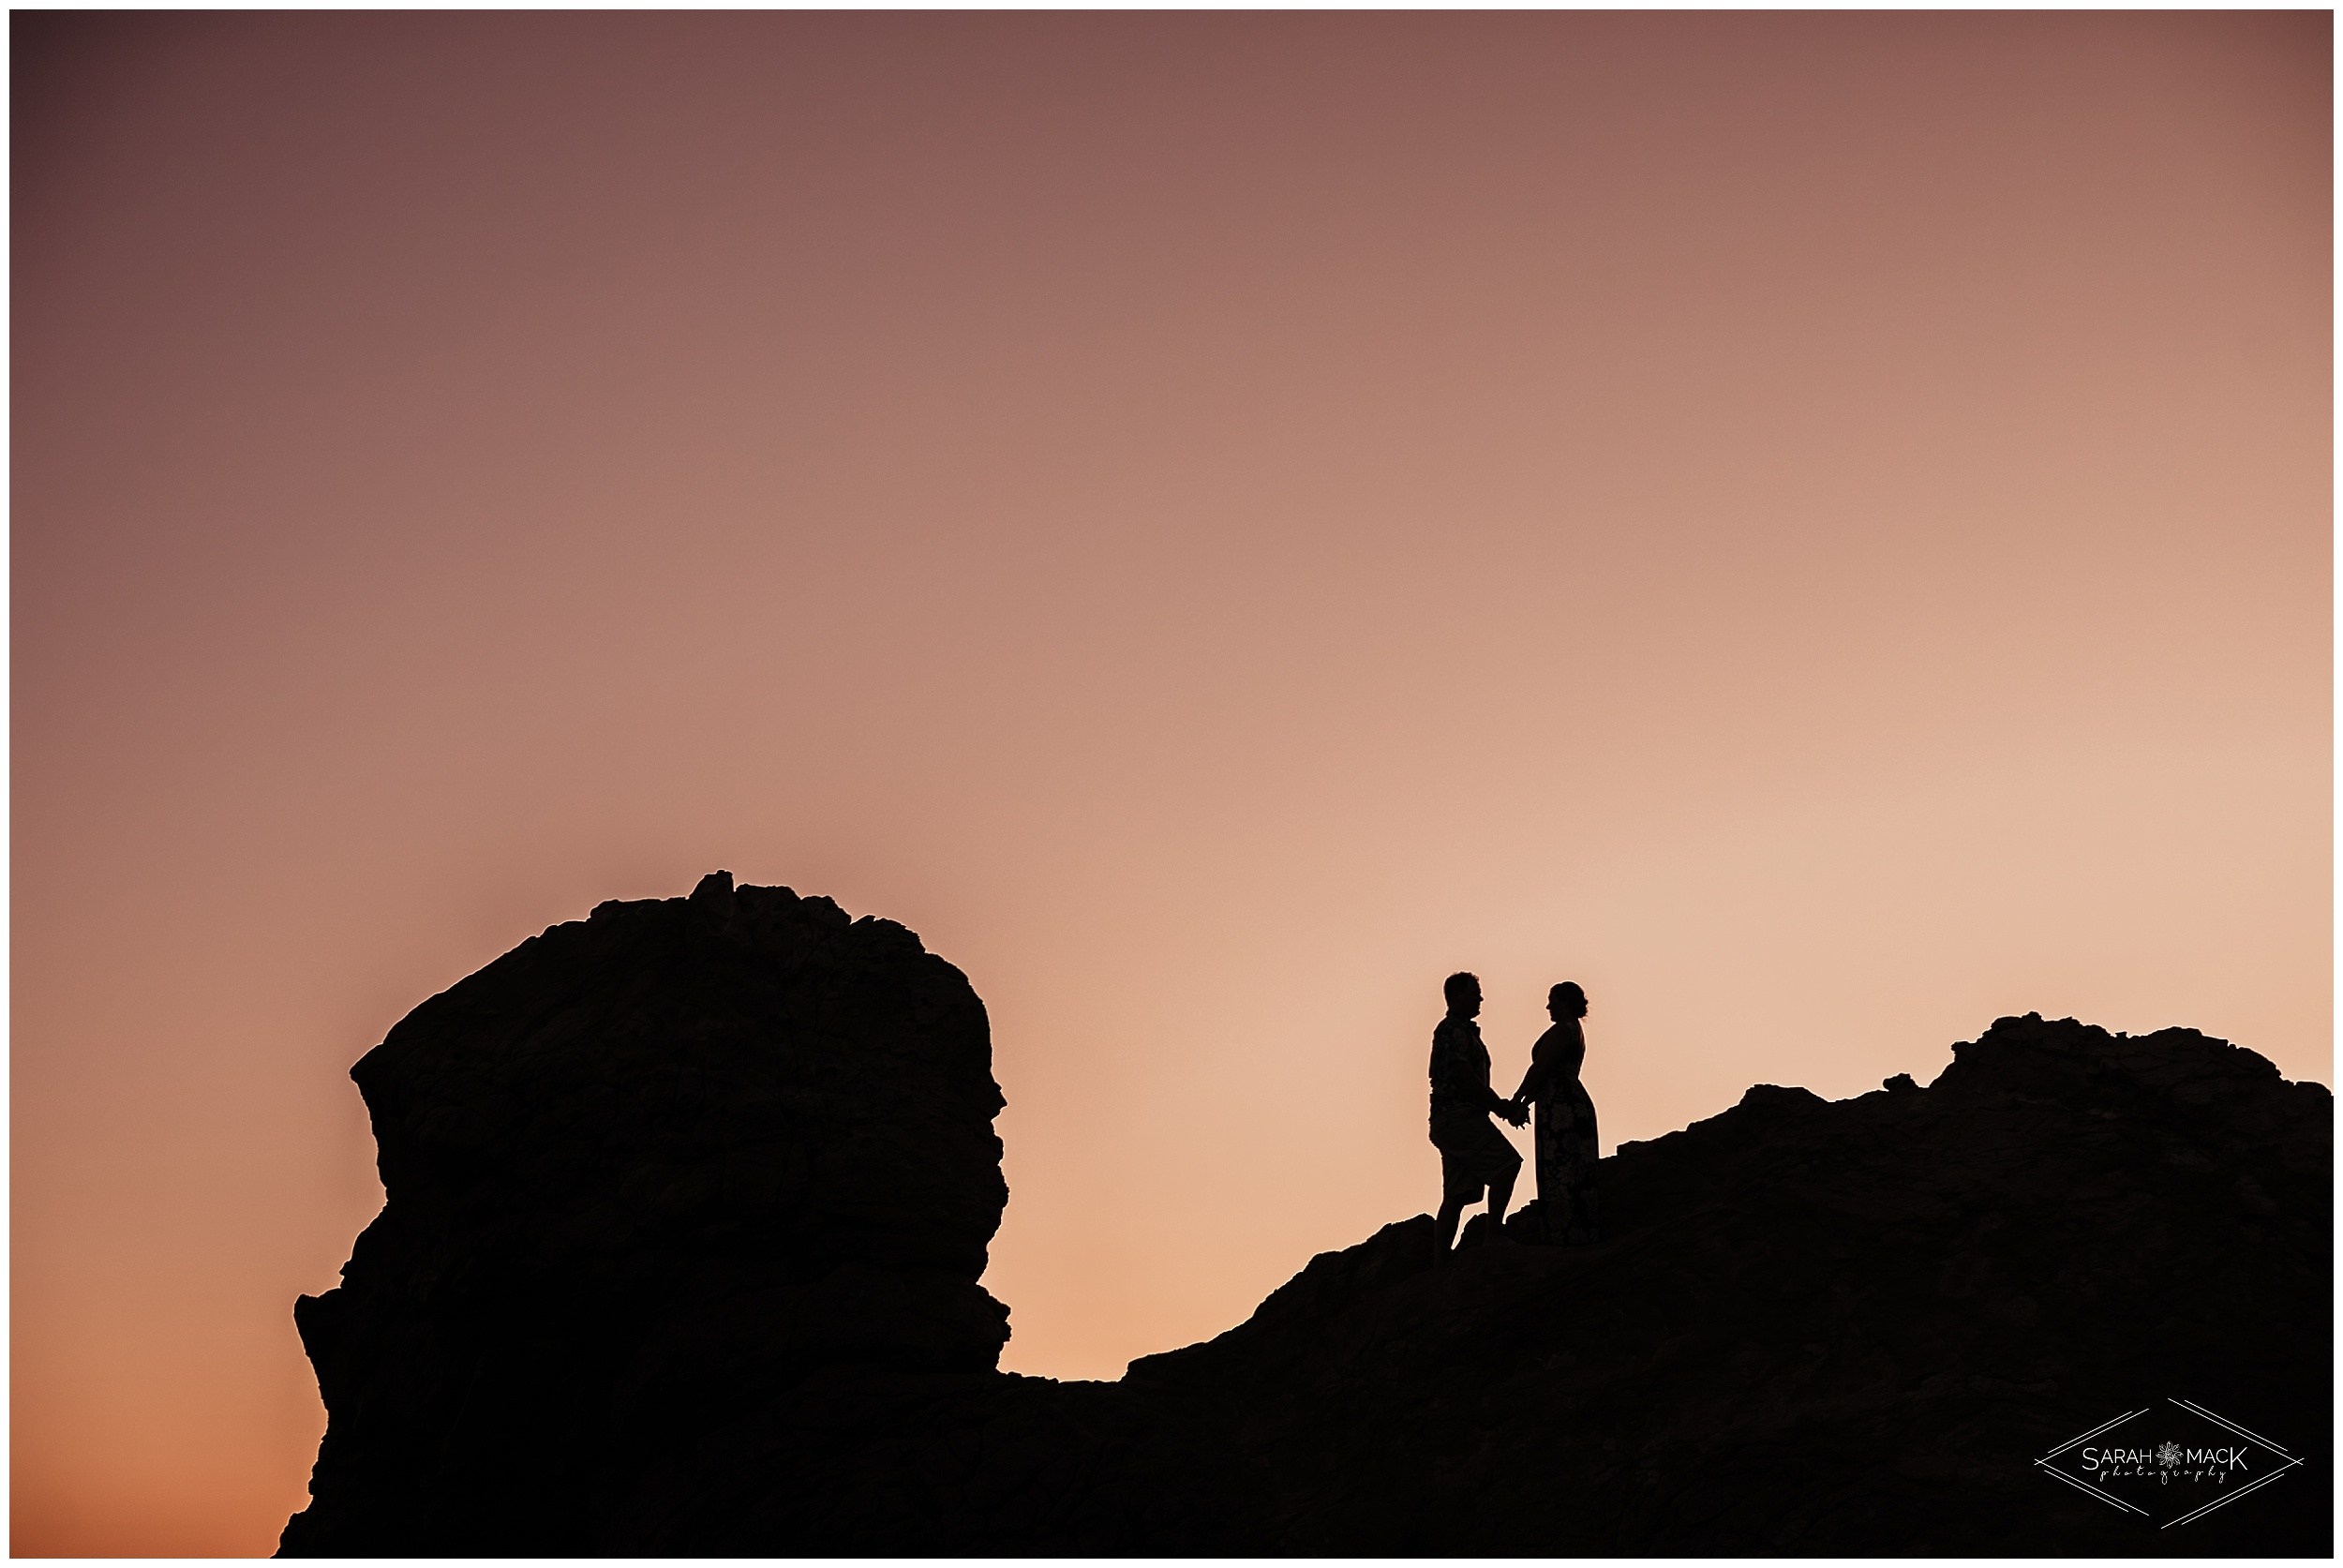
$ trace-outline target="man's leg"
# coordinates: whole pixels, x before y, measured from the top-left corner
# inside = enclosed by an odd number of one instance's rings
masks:
[[[1444,1196],[1436,1217],[1436,1252],[1443,1255],[1451,1250],[1463,1208],[1470,1200],[1460,1196]]]
[[[1517,1172],[1517,1168],[1490,1182],[1488,1191],[1488,1212],[1494,1227],[1501,1225]]]

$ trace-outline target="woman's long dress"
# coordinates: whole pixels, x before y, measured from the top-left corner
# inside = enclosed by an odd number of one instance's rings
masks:
[[[1584,1245],[1599,1240],[1596,1197],[1596,1174],[1599,1151],[1595,1109],[1579,1077],[1585,1052],[1583,1033],[1575,1019],[1558,1023],[1540,1038],[1532,1051],[1532,1103],[1536,1112],[1534,1140],[1538,1191],[1547,1240],[1560,1245]]]

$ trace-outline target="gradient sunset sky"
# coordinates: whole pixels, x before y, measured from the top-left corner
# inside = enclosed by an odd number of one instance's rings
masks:
[[[323,1414],[290,1318],[295,1293],[325,1290],[381,1199],[351,1065],[416,1002],[601,899],[679,895],[714,867],[903,921],[966,972],[992,1011],[1011,1199],[985,1284],[1013,1308],[1008,1369],[1084,1378],[1230,1327],[1309,1258],[1435,1203],[1423,1069],[1445,973],[1477,969],[1501,1089],[1518,1078],[1553,980],[1589,990],[1587,1073],[1607,1150],[1716,1113],[1758,1081],[1852,1096],[2028,1009],[2131,1031],[2193,1025],[2331,1083],[2331,55],[2328,14],[54,15],[13,15],[13,1548],[20,1553],[265,1552],[304,1493]]]

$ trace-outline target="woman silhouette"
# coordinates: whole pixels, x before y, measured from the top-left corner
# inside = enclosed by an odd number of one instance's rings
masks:
[[[1534,1137],[1538,1195],[1547,1241],[1561,1245],[1583,1245],[1598,1240],[1595,1181],[1599,1150],[1594,1106],[1579,1078],[1586,1050],[1580,1020],[1589,1011],[1585,993],[1574,981],[1552,986],[1547,1007],[1554,1024],[1534,1044],[1531,1063],[1514,1098],[1515,1105],[1534,1105],[1536,1119]]]

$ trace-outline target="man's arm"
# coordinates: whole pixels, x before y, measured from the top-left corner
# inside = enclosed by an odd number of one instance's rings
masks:
[[[1452,1019],[1443,1020],[1434,1032],[1429,1074],[1431,1090],[1436,1099],[1443,1097],[1470,1099],[1470,1070],[1465,1060],[1466,1054]]]

